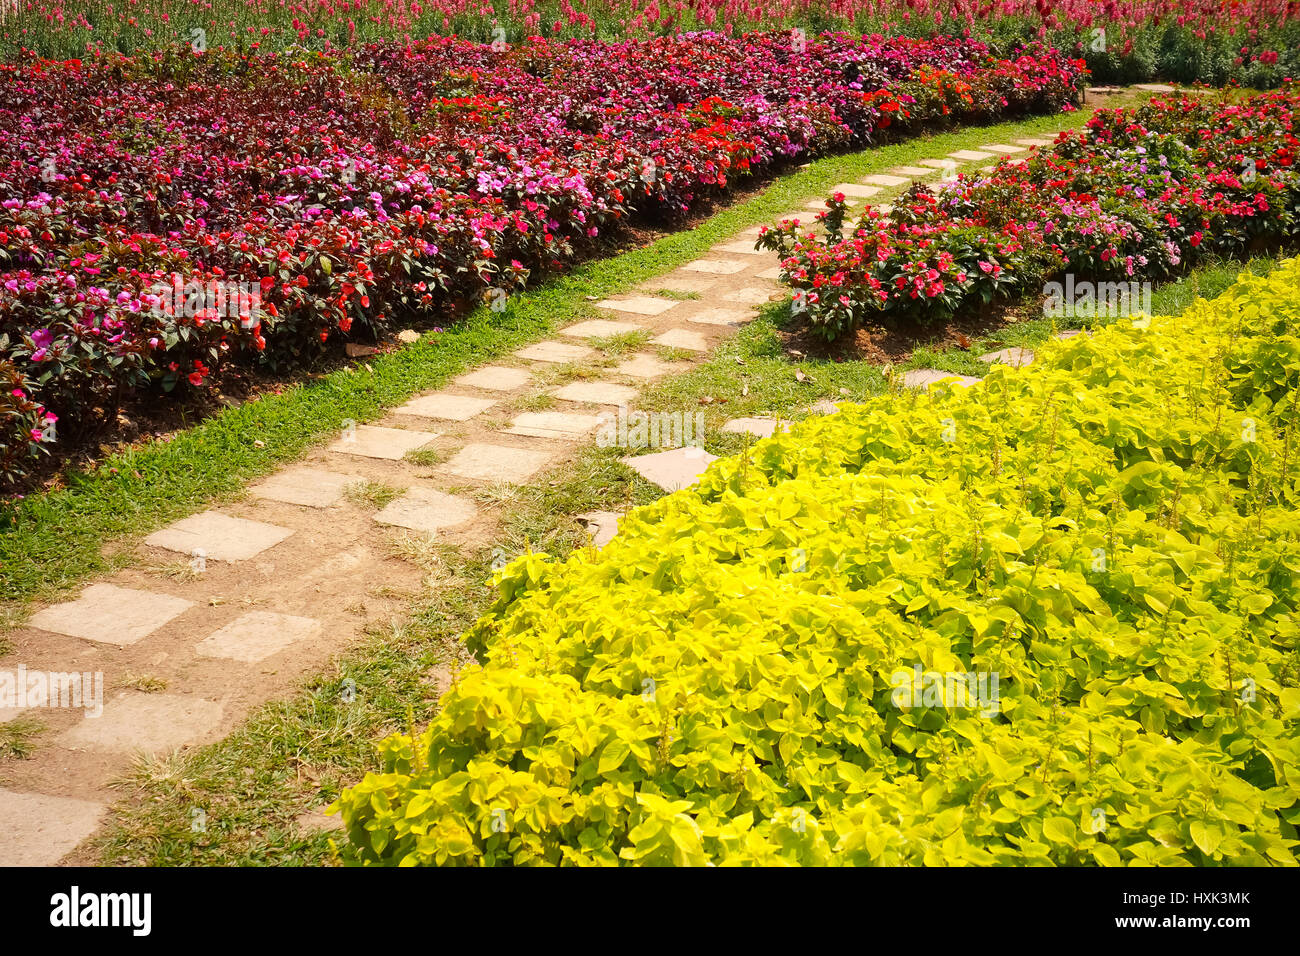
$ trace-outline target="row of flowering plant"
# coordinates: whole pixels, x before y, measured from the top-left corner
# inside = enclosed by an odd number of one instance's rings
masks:
[[[1054,147],[1020,164],[1004,161],[991,173],[961,174],[932,188],[916,183],[886,216],[871,207],[845,229],[847,211],[842,194],[830,197],[825,236],[810,232],[794,219],[762,234],[759,245],[780,251],[794,308],[829,339],[871,322],[927,321],[998,299],[1035,293],[1056,276],[1068,273],[1088,280],[1156,280],[1210,252],[1236,254],[1263,243],[1292,241],[1300,235],[1300,181],[1294,118],[1300,110],[1300,87],[1290,83],[1281,90],[1237,102],[1216,102],[1197,97],[1159,99],[1137,110],[1102,110],[1082,130],[1063,133]]]
[[[908,129],[990,115],[1061,109],[1076,96],[1082,73],[1075,62],[1034,46],[1015,59],[999,59],[977,42],[826,35],[792,44],[788,32],[733,38],[710,34],[614,43],[534,40],[514,47],[436,38],[416,44],[370,45],[351,54],[195,52],[190,48],[62,62],[30,59],[0,68],[0,352],[74,436],[110,416],[125,396],[146,389],[172,391],[204,386],[230,362],[291,368],[350,338],[374,339],[395,324],[430,320],[484,299],[495,301],[601,250],[630,215],[672,220],[703,197],[719,195],[737,176],[894,132],[879,91],[897,85],[899,102],[911,103],[922,87],[956,91],[942,105],[908,105]]]

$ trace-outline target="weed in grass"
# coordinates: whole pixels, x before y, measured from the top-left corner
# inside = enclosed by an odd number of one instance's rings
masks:
[[[651,294],[656,296],[680,301],[697,300],[701,299],[702,295],[698,292],[692,291],[685,291],[666,289],[656,289]]]
[[[345,490],[345,497],[354,504],[382,509],[403,494],[403,490],[379,481],[369,480],[364,480],[349,485]]]
[[[21,715],[10,720],[0,724],[0,758],[26,759],[35,752],[34,738],[46,729],[44,724],[34,718]]]
[[[446,457],[446,453],[437,449],[429,448],[421,448],[407,452],[404,456],[404,460],[416,465],[426,467],[433,467],[443,462]]]
[[[118,687],[130,689],[145,693],[155,693],[163,691],[168,687],[168,680],[152,675],[127,672],[120,677],[116,683]]]
[[[553,395],[543,392],[538,392],[530,395],[522,396],[511,403],[511,407],[518,412],[536,412],[545,410],[555,407],[556,400]]]
[[[619,357],[639,349],[647,342],[651,334],[646,330],[640,329],[604,337],[594,337],[588,340],[590,345],[599,350],[609,357]]]

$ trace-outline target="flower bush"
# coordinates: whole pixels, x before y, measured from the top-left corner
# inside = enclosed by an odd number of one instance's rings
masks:
[[[805,55],[795,55],[784,33],[732,38],[704,35],[611,44],[538,39],[506,49],[454,40],[369,45],[349,55],[299,52],[252,54],[172,48],[131,58],[115,55],[58,62],[30,58],[0,70],[0,359],[13,364],[73,436],[103,420],[131,390],[201,387],[229,361],[291,368],[344,338],[374,338],[394,325],[505,293],[599,251],[630,214],[671,219],[705,195],[717,195],[738,175],[876,137],[965,119],[1059,109],[1074,98],[1082,75],[1077,63],[1032,45],[1012,60],[997,58],[979,43],[829,36],[808,38]],[[891,114],[878,96],[896,77],[900,104],[922,87],[939,89],[937,106],[910,107],[907,124],[889,130]]]
[[[779,251],[796,308],[828,339],[872,321],[930,320],[969,305],[1038,291],[1049,278],[1066,272],[1090,280],[1160,279],[1209,252],[1238,253],[1262,242],[1285,242],[1300,236],[1300,174],[1295,119],[1300,108],[1300,86],[1290,85],[1234,105],[1191,98],[1158,99],[1137,110],[1099,110],[1082,130],[1063,133],[1052,151],[1038,152],[1023,165],[1004,161],[990,174],[964,174],[932,191],[916,184],[885,217],[870,207],[846,233],[844,196],[831,196],[826,236],[800,231],[795,221],[764,232],[759,244]]]
[[[369,864],[1295,865],[1300,808],[1300,574],[1300,495],[1294,454],[1300,377],[1300,259],[1264,279],[1247,276],[1215,302],[1198,301],[1185,316],[1147,318],[1049,344],[1028,370],[996,365],[981,385],[890,393],[803,423],[711,466],[699,484],[629,513],[612,543],[559,560],[528,554],[499,572],[499,600],[467,636],[483,663],[459,672],[427,730],[388,737],[380,746],[382,765],[338,798],[353,861]]]

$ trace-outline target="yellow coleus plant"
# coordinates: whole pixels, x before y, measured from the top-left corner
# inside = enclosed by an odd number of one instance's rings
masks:
[[[525,556],[499,573],[500,600],[466,637],[483,663],[461,674],[426,731],[382,742],[383,773],[368,775],[339,798],[354,861],[367,864],[798,865],[1100,864],[1119,865],[1295,864],[1300,804],[1300,670],[1296,616],[1300,574],[1296,415],[1300,367],[1292,344],[1300,315],[1300,259],[1263,278],[1245,276],[1223,296],[1176,317],[1142,318],[1048,345],[1029,369],[994,367],[980,386],[894,392],[805,423],[712,466],[697,486],[630,513],[603,552]]]

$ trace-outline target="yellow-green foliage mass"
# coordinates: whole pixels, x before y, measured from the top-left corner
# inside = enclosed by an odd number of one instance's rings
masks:
[[[1141,318],[1045,347],[1029,369],[994,368],[981,386],[888,394],[757,443],[746,456],[717,461],[698,486],[632,512],[604,551],[521,558],[500,574],[500,600],[467,637],[485,663],[462,673],[427,731],[382,742],[383,773],[369,775],[340,798],[354,860],[388,864],[1295,864],[1300,808],[1300,669],[1296,617],[1300,588],[1296,405],[1300,374],[1300,259],[1265,278],[1245,277],[1217,301],[1197,303],[1181,317]]]

